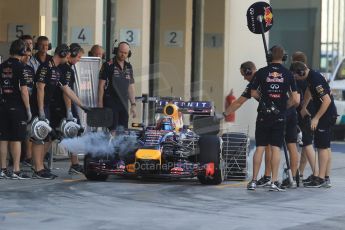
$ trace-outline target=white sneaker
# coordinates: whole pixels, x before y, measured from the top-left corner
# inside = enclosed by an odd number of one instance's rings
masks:
[[[255,180],[253,180],[249,182],[247,186],[247,190],[255,190],[256,189],[257,181]]]
[[[19,180],[31,179],[30,177],[21,171],[17,172],[13,172],[11,176],[10,175],[10,179]]]
[[[283,189],[278,181],[273,182],[275,183],[271,183],[271,185],[269,191],[284,192],[287,190]]]
[[[5,169],[1,169],[0,172],[0,179],[9,179],[10,177],[8,175],[8,171]]]

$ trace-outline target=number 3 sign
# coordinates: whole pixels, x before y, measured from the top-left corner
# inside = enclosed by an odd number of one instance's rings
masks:
[[[93,42],[92,31],[91,27],[84,26],[86,27],[72,27],[71,40],[72,43],[76,43],[83,44],[93,45]]]
[[[133,29],[123,28],[125,29],[120,29],[120,41],[124,41],[128,43],[132,46],[139,46],[140,44],[140,29]]]

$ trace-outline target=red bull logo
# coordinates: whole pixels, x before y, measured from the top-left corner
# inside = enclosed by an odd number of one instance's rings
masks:
[[[272,26],[273,16],[271,9],[271,7],[264,7],[264,19],[266,26],[267,27]]]
[[[274,72],[269,72],[269,77],[278,78],[278,77],[282,77],[282,73]]]
[[[282,73],[274,72],[269,72],[269,74],[267,78],[266,77],[266,82],[273,83],[280,83],[284,82],[284,79]]]

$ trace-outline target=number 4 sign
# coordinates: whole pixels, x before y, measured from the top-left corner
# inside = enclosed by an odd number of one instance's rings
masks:
[[[91,27],[84,26],[86,27],[72,27],[71,39],[71,43],[75,43],[91,45],[93,44],[93,40],[92,31]]]

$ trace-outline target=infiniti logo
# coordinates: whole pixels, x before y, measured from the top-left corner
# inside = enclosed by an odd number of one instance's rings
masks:
[[[272,84],[271,83],[270,88],[275,90],[278,89],[279,89],[279,85],[277,84]]]

